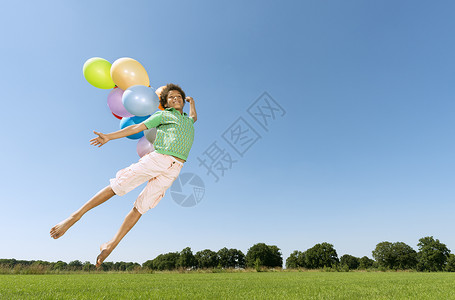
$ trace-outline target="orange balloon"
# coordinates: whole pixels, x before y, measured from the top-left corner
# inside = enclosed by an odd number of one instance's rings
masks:
[[[136,85],[140,85],[149,86],[150,83],[148,75],[144,67],[137,61],[131,58],[124,57],[116,60],[112,65],[110,71],[111,77],[114,82],[120,89],[125,90],[132,86]]]
[[[159,98],[161,97],[161,93],[162,91],[165,87],[166,86],[162,86],[158,88],[155,92],[158,96]],[[158,108],[161,110],[165,110],[164,109],[161,104],[161,101]]]

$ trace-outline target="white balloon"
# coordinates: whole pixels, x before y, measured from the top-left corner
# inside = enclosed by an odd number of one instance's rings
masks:
[[[144,134],[147,140],[152,144],[153,144],[156,138],[156,132],[157,132],[156,128],[151,128],[149,129],[144,131]]]
[[[125,90],[122,96],[122,103],[125,109],[131,114],[138,116],[146,116],[151,114],[158,109],[159,105],[159,99],[158,97],[152,88],[140,85],[135,85]]]

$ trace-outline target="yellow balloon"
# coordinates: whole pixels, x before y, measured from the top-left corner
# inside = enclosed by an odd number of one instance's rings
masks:
[[[84,76],[89,83],[98,88],[105,89],[112,89],[115,85],[111,78],[110,73],[111,64],[107,60],[97,57],[93,57],[95,58],[88,59],[84,64],[83,68],[83,72]]]
[[[148,75],[144,67],[137,61],[131,58],[124,57],[116,60],[112,65],[110,71],[111,77],[114,82],[120,89],[125,90],[130,87],[136,85],[140,85],[149,86],[150,83]]]

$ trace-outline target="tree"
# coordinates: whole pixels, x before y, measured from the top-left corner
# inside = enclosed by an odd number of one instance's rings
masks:
[[[120,271],[125,271],[127,267],[127,264],[125,262],[121,261],[122,262],[118,262],[114,263],[113,268],[113,270]]]
[[[50,266],[51,264],[51,263],[46,261],[38,260],[39,261],[36,261],[32,264],[36,265],[45,266]]]
[[[84,262],[82,269],[84,271],[90,271],[95,270],[95,265],[91,264],[89,261],[85,261],[87,262]]]
[[[395,264],[393,252],[392,247],[392,243],[387,241],[385,241],[377,244],[375,249],[372,252],[373,258],[377,261],[380,266],[387,267],[393,266]]]
[[[239,251],[241,250],[231,248],[230,250],[229,248],[229,266],[235,268],[244,268],[245,266],[245,256],[242,251]]]
[[[273,267],[282,267],[282,254],[280,253],[280,249],[276,246],[269,246],[264,243],[259,243],[254,245],[247,251],[246,258],[246,263],[247,267],[255,267],[257,264],[257,257],[260,261],[260,266]]]
[[[139,263],[133,262],[129,262],[127,263],[126,264],[126,271],[132,271],[136,269],[136,268],[139,269],[141,268],[141,265]]]
[[[306,256],[307,254],[305,250],[304,252],[300,252],[298,258],[298,263],[299,267],[305,268],[309,268],[306,261],[307,261]]]
[[[360,269],[367,269],[373,266],[374,260],[371,259],[366,256],[365,256],[361,258],[360,257],[359,263],[360,261],[359,268]]]
[[[340,265],[345,265],[350,270],[357,269],[360,265],[360,258],[347,254],[346,254],[340,257]]]
[[[230,248],[229,250],[225,247],[224,247],[217,252],[218,258],[218,263],[220,267],[225,268],[241,268],[245,266],[245,257],[243,253],[239,250]]]
[[[289,269],[296,268],[300,267],[299,262],[299,257],[302,253],[301,251],[295,250],[286,260],[286,268]]]
[[[140,267],[140,264],[133,262],[127,262],[121,261],[113,264],[112,269],[112,270],[121,271],[128,271],[132,270],[137,267]]]
[[[114,269],[114,263],[112,262],[103,262],[100,267],[104,271],[110,271]]]
[[[171,253],[161,254],[159,255],[149,263],[148,262],[144,263],[144,266],[154,270],[171,270],[175,269],[178,265],[178,262],[180,255],[178,252],[169,252]],[[126,270],[129,267],[131,266],[126,266]]]
[[[417,253],[413,248],[406,244],[402,242],[397,242],[393,244],[394,253],[395,251],[396,255],[396,264],[394,267],[397,269],[403,269],[401,270],[409,269],[413,269],[416,267],[417,263]]]
[[[444,269],[450,254],[450,250],[442,243],[437,239],[435,240],[432,236],[419,239],[418,247],[419,247],[417,268],[422,271],[441,271]]]
[[[143,263],[142,267],[154,270],[170,270],[174,269],[179,266],[178,265],[178,261],[181,255],[177,252],[170,252],[172,253],[162,254],[158,255],[155,259],[151,260],[149,260]],[[131,268],[131,266],[126,266],[126,269]],[[135,267],[134,265],[133,268]]]
[[[69,269],[72,270],[81,270],[83,265],[81,261],[77,260],[73,260],[75,261],[71,261],[68,265]]]
[[[270,267],[278,267],[282,268],[283,264],[282,253],[281,255],[280,249],[275,245],[271,245],[273,246],[269,246],[270,256],[268,262],[267,260],[265,266]]]
[[[9,268],[13,268],[16,263],[16,260],[14,259],[0,259],[0,266],[8,267]]]
[[[447,259],[446,271],[449,272],[455,272],[455,256],[454,254],[450,254],[448,260]]]
[[[58,261],[58,262],[54,264],[53,269],[56,270],[62,270],[66,269],[67,263],[62,261]]]
[[[214,268],[218,266],[218,257],[217,253],[209,249],[204,249],[206,250],[199,251],[195,254],[195,258],[196,258],[198,268]]]
[[[223,268],[229,268],[230,266],[230,257],[229,250],[225,247],[224,247],[217,252],[219,262],[219,266]]]
[[[151,269],[153,269],[153,260],[148,260],[142,264],[142,268]]]
[[[179,258],[177,262],[177,266],[179,267],[188,268],[192,268],[196,266],[197,264],[197,262],[194,256],[190,247],[187,247],[181,251],[180,254]]]
[[[417,261],[417,252],[408,245],[402,242],[397,242],[393,243],[385,241],[377,244],[375,250],[372,251],[373,256],[380,266],[391,269],[411,269],[416,267]]]
[[[304,255],[305,259],[304,265],[308,268],[313,269],[321,268],[326,267],[333,267],[337,265],[339,261],[337,255],[336,251],[333,247],[333,245],[325,242],[324,243],[318,244],[307,250]]]

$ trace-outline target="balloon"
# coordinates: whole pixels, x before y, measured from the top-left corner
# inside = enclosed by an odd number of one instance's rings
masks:
[[[121,120],[122,118],[122,117],[117,115],[113,113],[111,113],[115,116],[113,117],[117,117],[116,118]]]
[[[140,85],[149,86],[149,78],[147,73],[143,66],[137,61],[131,58],[124,57],[116,60],[112,65],[110,71],[111,77],[114,83],[121,89],[125,90],[132,86],[136,85]]]
[[[144,134],[146,138],[149,142],[153,144],[156,138],[156,132],[157,132],[156,128],[151,128],[149,129],[144,131]]]
[[[128,112],[136,116],[145,116],[151,114],[158,109],[159,102],[158,97],[155,93],[152,88],[145,86],[140,85],[136,85],[129,88],[123,93],[122,100],[123,105]]]
[[[159,99],[160,99],[162,91],[165,87],[166,86],[162,86],[158,88],[155,92],[157,95]],[[164,110],[164,109],[161,104],[161,101],[158,107],[160,110]]]
[[[88,59],[84,64],[83,69],[83,74],[87,81],[94,86],[98,88],[105,89],[109,89],[114,88],[115,84],[111,77],[110,73],[111,69],[111,63],[103,58],[96,57]]]
[[[137,152],[139,156],[139,157],[143,157],[145,155],[153,151],[154,151],[154,147],[144,136],[138,141],[137,146]]]
[[[124,117],[120,122],[120,129],[123,129],[128,126],[138,124],[146,120],[150,116],[145,116],[147,117]],[[144,132],[142,130],[141,132],[128,136],[127,137],[127,138],[132,139],[139,139],[144,136]]]
[[[112,113],[121,117],[130,117],[134,116],[134,115],[128,112],[125,108],[122,102],[122,97],[124,93],[123,89],[118,88],[114,88],[109,94],[107,98],[107,103]]]
[[[162,90],[167,86],[162,86],[158,88],[158,90],[157,88],[155,92],[159,98],[161,96]]]

